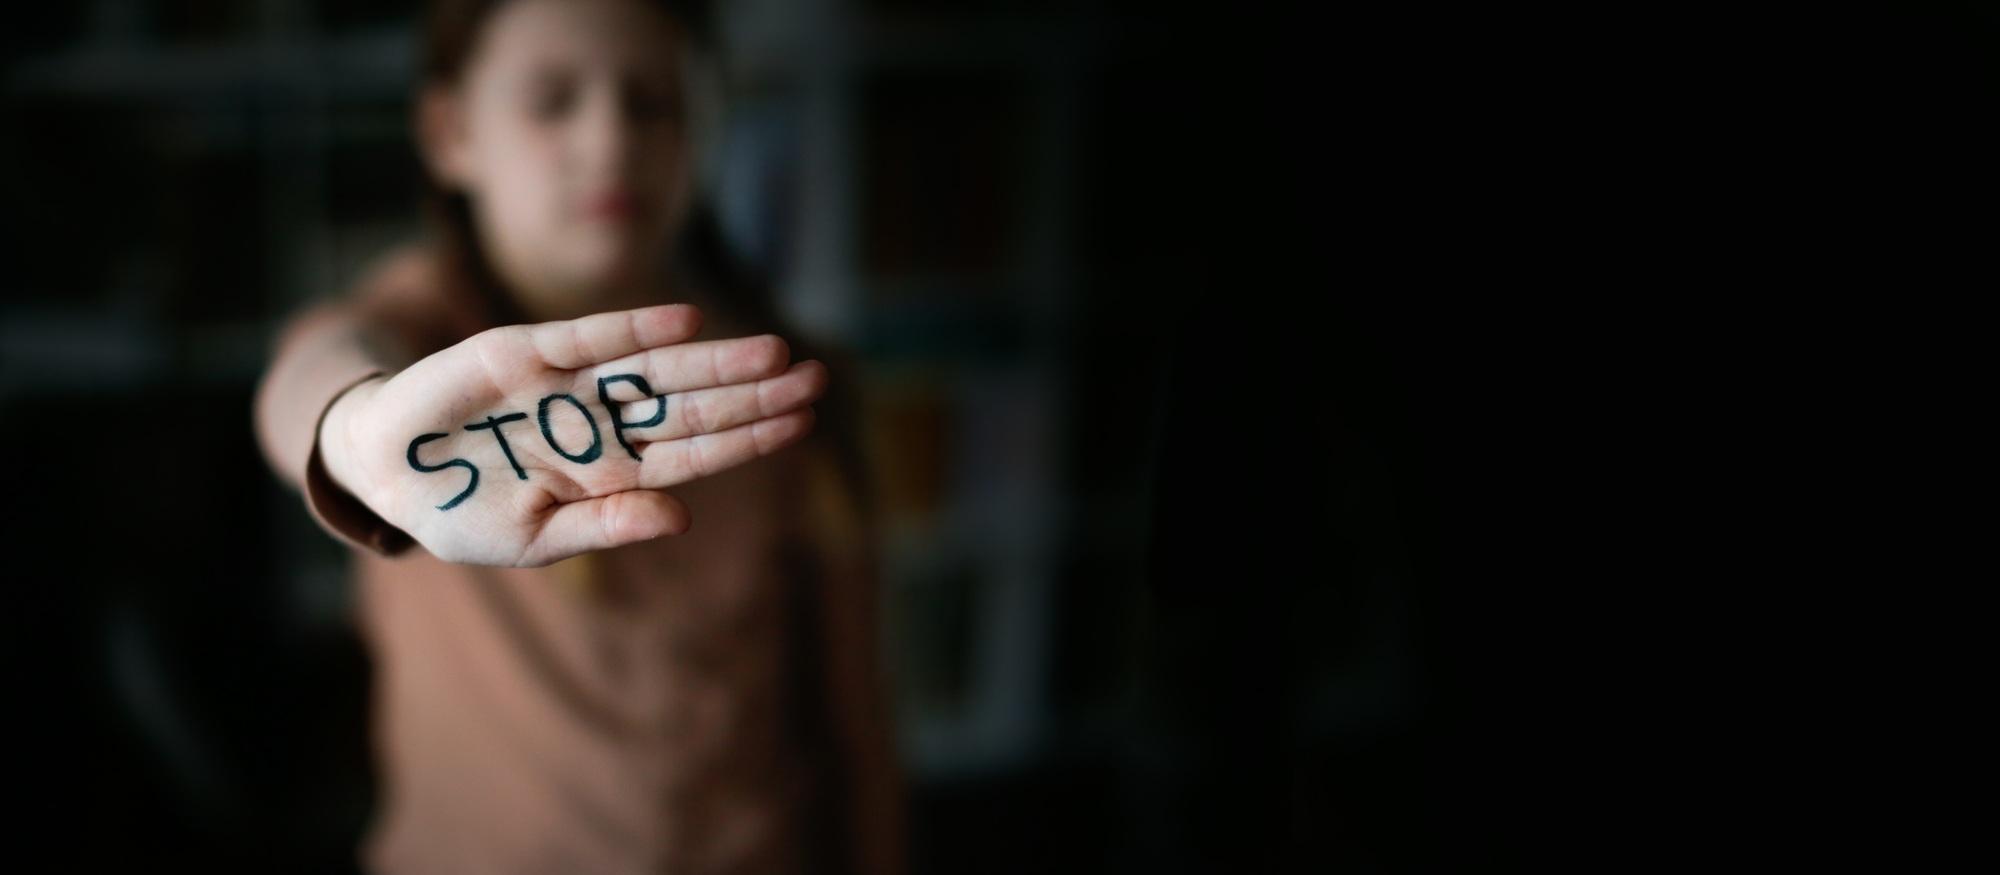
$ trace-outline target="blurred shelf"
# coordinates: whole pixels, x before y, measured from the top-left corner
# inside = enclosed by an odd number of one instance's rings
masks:
[[[9,310],[0,325],[0,397],[116,394],[177,381],[196,384],[239,385],[255,380],[264,367],[268,341],[275,326],[257,322],[210,322],[168,327],[153,319],[116,315]]]
[[[860,9],[834,11],[830,6],[805,4],[799,9],[778,10],[775,3],[739,3],[726,11],[722,29],[733,75],[748,80],[788,80],[808,71],[849,71],[861,69],[965,70],[971,69],[1031,71],[1085,58],[1100,24],[1087,15],[1054,9],[1026,13],[1001,11],[921,12]]]
[[[967,284],[895,284],[897,301],[868,306],[860,319],[859,334],[850,341],[867,358],[881,362],[924,361],[988,361],[1020,358],[1032,348],[1034,327],[1024,306],[994,291],[1000,284],[983,284],[967,294]],[[912,287],[929,290],[914,294]]]
[[[994,12],[948,15],[877,14],[865,16],[853,35],[858,46],[856,56],[872,68],[914,68],[925,72],[964,68],[1027,70],[1045,69],[1082,59],[1089,45],[1087,21],[1075,14],[1053,13],[1020,14]]]
[[[299,40],[249,35],[245,40],[192,45],[162,45],[103,43],[23,58],[13,63],[5,85],[13,95],[98,99],[192,100],[258,95],[281,98],[370,99],[406,99],[415,79],[415,32],[407,26],[393,26],[326,39]]]

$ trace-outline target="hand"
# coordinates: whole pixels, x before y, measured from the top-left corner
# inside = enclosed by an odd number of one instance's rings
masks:
[[[572,320],[491,329],[432,355],[391,377],[369,380],[342,395],[322,421],[321,450],[330,476],[369,507],[442,560],[483,565],[541,566],[584,552],[685,532],[692,521],[685,504],[662,490],[775,452],[807,435],[814,421],[811,406],[828,385],[825,366],[812,360],[789,366],[789,347],[775,334],[695,343],[701,314],[691,305],[677,304],[598,314]]]

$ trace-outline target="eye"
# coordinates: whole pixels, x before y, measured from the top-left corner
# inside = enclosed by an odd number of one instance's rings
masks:
[[[576,101],[576,87],[565,79],[551,77],[538,80],[529,87],[527,97],[528,109],[535,119],[546,122],[559,120],[571,111]]]

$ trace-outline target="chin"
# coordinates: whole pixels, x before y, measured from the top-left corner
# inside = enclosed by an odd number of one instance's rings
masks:
[[[575,301],[577,306],[589,308],[593,311],[616,307],[629,303],[634,288],[642,282],[645,274],[635,262],[612,262],[581,265],[569,272],[564,285],[569,291],[567,296]]]
[[[572,263],[572,275],[593,285],[608,286],[626,285],[643,276],[647,262],[641,247],[629,239],[600,239],[580,248],[576,258]]]

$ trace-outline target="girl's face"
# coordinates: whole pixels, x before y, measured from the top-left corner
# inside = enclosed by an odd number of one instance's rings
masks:
[[[467,192],[480,239],[496,271],[538,318],[561,318],[623,304],[648,286],[685,208],[689,169],[684,124],[680,32],[674,21],[641,0],[510,0],[491,14],[455,88],[433,89],[424,96],[420,119],[427,157],[444,183]]]

